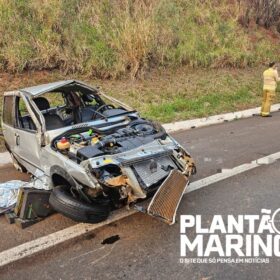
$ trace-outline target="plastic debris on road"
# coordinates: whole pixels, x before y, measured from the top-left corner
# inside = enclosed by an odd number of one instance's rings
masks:
[[[17,198],[19,191],[20,188],[31,188],[49,190],[51,189],[48,183],[48,178],[44,174],[44,173],[38,170],[34,173],[35,177],[29,182],[22,181],[18,180],[14,180],[3,183],[0,184],[0,214],[1,214],[8,210],[16,204]]]
[[[10,181],[3,183],[0,184],[0,207],[3,208],[7,208],[15,204],[16,202],[19,189],[25,184],[27,183],[22,181],[17,180],[13,180],[11,181]]]

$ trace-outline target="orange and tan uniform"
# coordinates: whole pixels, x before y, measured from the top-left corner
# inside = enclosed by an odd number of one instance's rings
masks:
[[[277,82],[279,82],[280,80],[277,70],[273,68],[270,68],[263,72],[264,83],[263,90],[263,100],[262,104],[261,113],[262,116],[266,116],[270,115],[270,111],[272,102],[274,97],[275,97],[275,94],[277,86]]]

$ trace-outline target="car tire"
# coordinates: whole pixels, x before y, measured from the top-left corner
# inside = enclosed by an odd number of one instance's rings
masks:
[[[76,198],[74,198],[70,191],[70,186],[61,185],[54,188],[50,196],[49,202],[52,207],[58,212],[69,218],[70,218],[78,222],[93,223],[98,223],[107,219],[110,213],[110,206],[102,204],[94,203],[91,204],[86,202],[81,201]]]

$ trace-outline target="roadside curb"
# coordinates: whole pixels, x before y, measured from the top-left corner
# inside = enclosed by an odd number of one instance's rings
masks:
[[[175,132],[182,130],[187,130],[191,129],[196,128],[213,125],[225,122],[228,122],[240,119],[247,118],[260,114],[260,111],[261,107],[256,107],[256,108],[240,111],[222,114],[208,117],[195,119],[191,120],[182,121],[171,123],[164,124],[163,126],[166,130],[168,133]],[[280,103],[271,106],[271,112],[276,112],[280,110]]]

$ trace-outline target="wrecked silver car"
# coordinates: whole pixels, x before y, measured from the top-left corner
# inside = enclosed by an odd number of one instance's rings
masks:
[[[4,93],[2,124],[6,147],[12,157],[15,167],[24,172],[35,174],[39,170],[48,177],[49,183],[53,188],[50,198],[50,203],[55,210],[77,221],[95,223],[106,219],[112,210],[125,206],[129,206],[150,198],[151,202],[141,209],[153,216],[157,217],[170,224],[174,223],[176,211],[189,180],[191,174],[195,173],[195,166],[191,157],[172,137],[168,135],[160,124],[141,118],[137,112],[126,105],[104,94],[98,89],[79,81],[67,80],[22,89]]]

